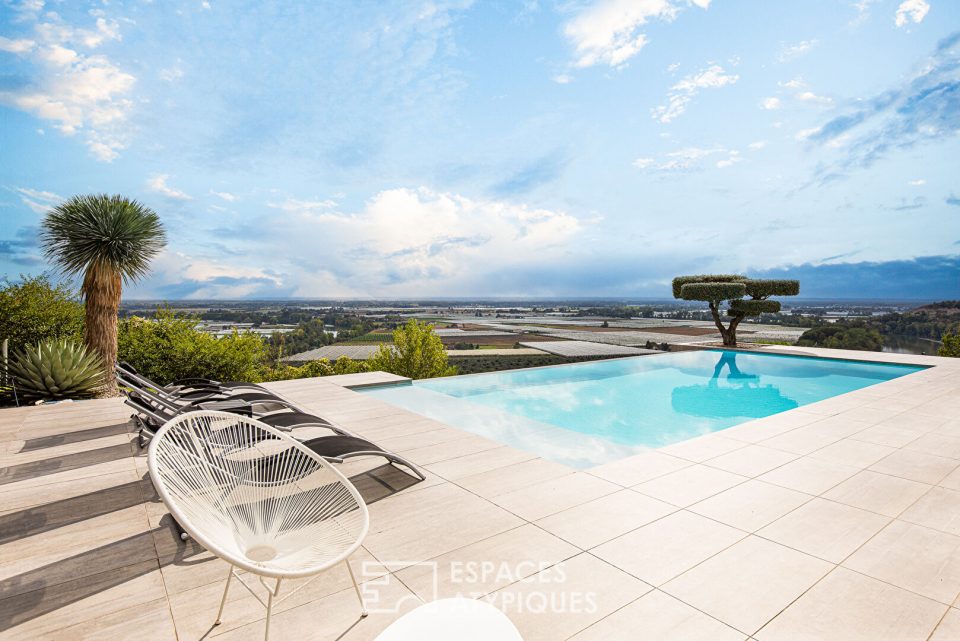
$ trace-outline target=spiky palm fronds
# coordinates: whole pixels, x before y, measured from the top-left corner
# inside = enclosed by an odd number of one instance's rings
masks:
[[[166,235],[158,215],[153,210],[137,201],[117,195],[97,194],[74,196],[53,208],[46,216],[41,233],[41,245],[46,256],[65,273],[80,274],[95,266],[118,275],[126,282],[136,281],[148,272],[150,261],[166,245]]]

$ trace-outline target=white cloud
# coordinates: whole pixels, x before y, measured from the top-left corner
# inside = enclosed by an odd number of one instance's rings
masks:
[[[505,274],[516,268],[540,265],[547,267],[568,256],[574,241],[586,223],[565,212],[533,208],[507,201],[474,199],[421,187],[392,189],[379,192],[358,212],[342,212],[324,202],[289,198],[278,206],[285,211],[282,225],[255,223],[264,242],[283,250],[265,255],[290,255],[299,281],[295,295],[316,294],[318,283],[337,283],[337,290],[350,295],[404,295],[437,291],[462,291],[477,286],[465,284],[501,269]],[[317,252],[317,239],[322,237],[324,250]]]
[[[279,209],[288,213],[316,212],[333,210],[338,204],[336,201],[328,199],[322,200],[304,200],[289,198],[281,203],[268,203],[268,207]]]
[[[29,188],[14,188],[20,197],[22,202],[28,206],[34,212],[40,214],[46,213],[49,209],[63,201],[63,197],[55,193],[48,191],[37,190]]]
[[[0,101],[52,123],[62,133],[69,136],[81,133],[91,154],[101,160],[112,161],[125,146],[128,135],[123,125],[134,103],[128,97],[136,78],[117,67],[105,56],[88,52],[107,41],[121,39],[118,22],[98,16],[93,30],[64,24],[57,14],[50,12],[34,25],[35,39],[0,40],[0,48],[18,53],[34,64],[34,76],[28,84],[15,89],[0,90]],[[36,11],[25,12],[28,20],[37,20]]]
[[[569,84],[573,79],[572,75],[566,74],[558,74],[553,77],[553,81],[559,84]]]
[[[36,46],[36,42],[29,39],[11,39],[0,36],[0,51],[5,51],[11,53],[20,54],[29,52]]]
[[[211,194],[216,196],[228,202],[234,202],[239,199],[236,195],[229,192],[220,192],[211,190]]]
[[[174,200],[187,201],[193,198],[184,192],[168,185],[167,180],[171,177],[167,174],[157,174],[148,179],[146,184],[148,189],[165,197]]]
[[[810,40],[804,40],[792,45],[783,44],[778,55],[779,62],[786,62],[797,58],[804,55],[814,48],[819,42],[815,39]]]
[[[652,109],[652,117],[662,123],[669,123],[684,113],[688,105],[697,94],[703,89],[719,88],[727,85],[736,83],[739,78],[737,74],[727,74],[720,65],[713,64],[705,69],[685,77],[671,87],[667,97],[667,103]]]
[[[776,110],[781,108],[782,104],[780,99],[776,97],[765,97],[761,102],[761,107],[766,110]]]
[[[675,0],[595,0],[564,26],[564,35],[574,44],[576,56],[575,66],[583,68],[601,64],[618,67],[624,64],[644,47],[648,41],[646,35],[639,30],[652,19],[671,22],[681,10]],[[694,5],[705,10],[709,5],[709,0],[692,0]]]
[[[834,102],[832,99],[828,97],[818,95],[810,91],[805,91],[797,94],[797,99],[801,101],[825,106],[830,105]]]
[[[819,127],[812,127],[814,128],[809,128],[798,131],[795,136],[796,140],[802,141],[806,140],[811,136],[819,132],[822,129]]]
[[[166,82],[173,82],[183,77],[184,73],[179,62],[177,64],[171,67],[160,70],[159,75],[160,79]]]
[[[727,158],[717,161],[716,166],[718,168],[726,168],[731,166],[743,160],[739,151],[735,150],[729,150]]]
[[[908,182],[908,185],[913,186],[922,186],[926,184],[928,182],[924,179],[916,179]]]
[[[751,150],[758,150],[762,149],[766,147],[769,141],[763,140],[759,140],[749,144],[748,147]]]
[[[895,23],[897,27],[902,27],[908,25],[910,21],[917,23],[921,23],[931,8],[929,3],[924,0],[904,0],[898,7],[895,16]]]
[[[734,149],[730,149],[720,146],[707,148],[695,147],[687,147],[664,154],[660,160],[648,157],[639,158],[633,162],[633,166],[643,170],[650,170],[660,173],[670,173],[701,169],[705,160],[710,157],[723,156],[714,163],[717,168],[726,168],[742,161],[741,151]]]

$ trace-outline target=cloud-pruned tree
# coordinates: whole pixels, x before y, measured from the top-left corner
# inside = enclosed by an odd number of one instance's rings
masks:
[[[719,274],[682,276],[672,279],[672,289],[674,298],[686,300],[707,302],[714,321],[722,337],[724,346],[736,347],[736,330],[741,321],[748,316],[758,316],[762,313],[775,313],[780,311],[782,305],[777,301],[768,299],[772,296],[793,296],[799,294],[799,280],[777,280],[751,279],[742,275]],[[728,302],[726,314],[729,319],[729,325],[724,325],[721,315],[721,307],[726,300]]]

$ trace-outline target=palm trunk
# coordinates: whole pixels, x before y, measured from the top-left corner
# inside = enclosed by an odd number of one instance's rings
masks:
[[[83,291],[85,298],[85,322],[84,341],[88,349],[98,354],[102,360],[104,368],[104,386],[102,392],[102,396],[118,396],[118,389],[114,369],[117,356],[117,335],[118,313],[122,289],[121,276],[103,263],[93,263],[86,272],[83,285]]]

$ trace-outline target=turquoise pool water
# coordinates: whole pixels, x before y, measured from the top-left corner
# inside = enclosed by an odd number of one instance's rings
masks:
[[[429,417],[575,467],[587,467],[771,415],[918,371],[921,367],[768,354],[713,350],[681,352],[533,369],[424,380],[408,385],[369,388],[363,392]]]

